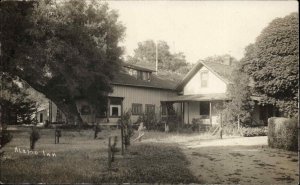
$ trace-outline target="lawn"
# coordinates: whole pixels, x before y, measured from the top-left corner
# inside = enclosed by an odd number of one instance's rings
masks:
[[[4,147],[6,159],[1,161],[1,183],[35,183],[39,182],[52,183],[114,183],[185,183],[230,184],[297,184],[299,179],[298,156],[296,152],[272,149],[267,146],[267,137],[238,137],[224,136],[222,140],[217,136],[212,136],[208,134],[185,134],[154,132],[145,132],[142,142],[133,142],[123,156],[118,152],[110,170],[108,170],[107,152],[108,136],[120,135],[120,130],[104,130],[98,134],[98,139],[94,139],[93,130],[72,131],[63,130],[60,144],[54,144],[54,129],[40,129],[41,138],[37,143],[36,148],[37,154],[20,153],[16,148],[23,150],[29,148],[29,128],[23,128],[13,131],[14,138],[8,145]],[[118,145],[120,149],[120,140]]]
[[[112,165],[111,169],[108,169],[107,151],[108,137],[121,134],[119,130],[104,130],[98,134],[98,139],[93,139],[93,130],[74,131],[70,130],[63,130],[59,145],[54,143],[54,130],[50,129],[39,129],[41,137],[38,141],[35,149],[36,153],[28,151],[29,147],[29,136],[30,130],[27,128],[19,128],[12,131],[14,138],[9,144],[4,147],[5,155],[1,162],[1,168],[0,181],[4,183],[37,183],[41,182],[46,183],[109,183],[113,182],[120,183],[124,183],[128,182],[135,183],[200,183],[199,178],[195,178],[188,168],[189,163],[182,151],[175,143],[145,143],[134,142],[128,149],[123,157],[120,153],[117,153],[115,161]],[[120,140],[118,146],[120,149]]]

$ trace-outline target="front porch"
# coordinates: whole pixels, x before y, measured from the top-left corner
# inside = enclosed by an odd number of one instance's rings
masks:
[[[199,95],[184,95],[168,99],[168,100],[162,102],[162,104],[171,105],[178,104],[178,107],[180,107],[180,111],[178,111],[178,112],[181,117],[181,123],[184,124],[190,124],[195,123],[203,125],[211,126],[220,124],[220,111],[222,108],[224,104],[224,102],[229,100],[226,96],[226,94],[203,94]]]

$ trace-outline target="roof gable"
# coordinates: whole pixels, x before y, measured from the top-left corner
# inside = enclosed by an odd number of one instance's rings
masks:
[[[222,64],[214,62],[207,62],[200,60],[189,72],[177,86],[176,89],[177,90],[181,91],[185,86],[195,75],[202,67],[205,67],[220,79],[226,83],[227,84],[231,83],[231,74],[233,70],[233,66],[227,65]]]

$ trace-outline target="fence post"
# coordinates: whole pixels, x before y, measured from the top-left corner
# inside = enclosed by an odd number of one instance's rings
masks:
[[[55,145],[57,142],[57,138],[56,134],[57,136],[56,129],[55,127],[55,133],[54,131],[55,135]]]
[[[110,170],[111,166],[111,137],[109,137],[108,148],[108,167]]]
[[[123,156],[124,154],[124,135],[123,130],[124,132],[123,128],[123,124],[121,122],[121,151]]]
[[[112,146],[111,147],[111,152],[112,150],[111,155],[112,153],[111,161],[114,162],[114,155],[116,151],[117,137],[116,135],[114,138],[114,142]]]
[[[238,115],[238,132],[240,129],[240,115]]]
[[[223,129],[222,126],[223,128],[223,124],[222,121],[223,123],[222,116],[222,112],[220,115],[220,137],[222,140],[222,135]]]

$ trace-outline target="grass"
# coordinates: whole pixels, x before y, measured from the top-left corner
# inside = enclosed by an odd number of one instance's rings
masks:
[[[200,183],[188,169],[188,162],[181,150],[174,144],[149,143],[145,144],[141,143],[133,143],[126,152],[124,156],[117,152],[115,160],[112,164],[112,168],[108,171],[107,151],[108,137],[121,134],[119,130],[104,130],[98,134],[98,139],[93,139],[93,130],[73,131],[63,130],[59,145],[54,143],[54,130],[50,129],[43,129],[39,130],[41,138],[37,141],[35,151],[37,151],[38,155],[15,152],[16,147],[25,150],[29,149],[29,136],[30,130],[27,128],[23,128],[13,131],[13,140],[4,147],[5,155],[5,159],[1,161],[0,172],[1,183],[51,183],[55,184],[64,183],[151,183]],[[43,155],[43,150],[47,153],[55,154],[56,157],[48,157]],[[118,146],[120,149],[120,141]]]

